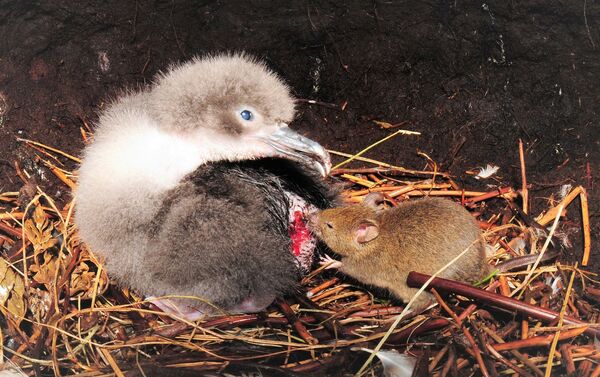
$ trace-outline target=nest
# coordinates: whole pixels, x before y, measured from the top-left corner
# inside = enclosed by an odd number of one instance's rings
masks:
[[[186,369],[204,375],[353,375],[381,375],[384,371],[372,350],[395,350],[405,354],[415,367],[414,375],[453,376],[509,374],[523,376],[565,375],[600,376],[600,353],[593,337],[599,333],[596,323],[600,290],[595,288],[595,275],[574,264],[536,264],[513,272],[494,275],[478,288],[418,274],[411,275],[415,284],[428,283],[439,304],[415,317],[406,316],[406,306],[386,294],[319,267],[303,279],[296,294],[278,300],[263,313],[215,316],[192,324],[166,315],[129,290],[113,284],[95,255],[80,241],[72,221],[73,203],[58,209],[54,199],[31,184],[27,176],[18,169],[18,173],[27,184],[21,192],[0,193],[0,311],[1,359],[21,368],[27,375],[132,376],[166,371],[163,375],[184,375]],[[489,192],[471,191],[459,186],[448,174],[439,171],[430,159],[426,170],[416,171],[354,156],[350,158],[375,167],[334,170],[334,175],[348,184],[343,197],[349,203],[359,203],[368,192],[382,191],[390,205],[421,196],[444,196],[453,198],[475,212],[494,254],[492,265],[525,253],[545,253],[567,216],[565,208],[578,197],[581,201],[584,250],[581,265],[586,265],[589,257],[589,228],[585,190],[580,186],[549,200],[548,210],[536,217],[529,215],[524,163],[522,158],[523,185],[519,192],[506,186]],[[77,176],[62,167],[65,160],[78,160],[74,157],[36,142],[23,140],[38,152],[40,161],[72,190]]]

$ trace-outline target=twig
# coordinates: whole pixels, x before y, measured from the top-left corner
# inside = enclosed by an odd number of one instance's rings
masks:
[[[568,344],[564,344],[560,347],[560,351],[562,359],[562,363],[565,367],[567,374],[570,376],[574,375],[576,371],[575,366],[575,365],[571,351],[570,352],[571,346]]]
[[[323,102],[309,99],[304,99],[300,98],[295,100],[298,102],[304,103],[321,106],[329,108],[338,110],[342,110],[341,106],[336,104],[332,103]]]
[[[449,307],[437,292],[435,289],[431,289],[431,293],[433,294],[440,305],[454,320],[458,326],[460,326],[463,333],[466,338],[471,345],[476,360],[479,366],[481,372],[484,377],[489,377],[490,375],[485,364],[481,355],[481,351],[467,327],[461,326],[460,321],[457,316]]]
[[[550,377],[551,375],[554,355],[561,332],[560,328],[563,326],[564,318],[567,306],[570,296],[575,276],[577,271],[574,270],[571,275],[570,279],[562,306],[559,316],[557,326],[559,329],[555,334],[553,338],[546,367],[545,377]],[[575,268],[578,266],[575,264]]]
[[[312,314],[319,323],[327,330],[332,337],[337,338],[339,332],[344,333],[345,329],[338,321],[333,319],[330,314],[325,311],[322,307],[315,303],[311,300],[305,297],[301,294],[296,294],[295,297],[298,303],[311,309]],[[303,316],[302,322],[307,323],[306,319]]]
[[[522,139],[519,139],[519,155],[521,171],[522,186],[521,191],[522,201],[523,201],[522,205],[522,209],[525,214],[529,213],[528,212],[528,192],[526,176],[526,169],[523,145]]]
[[[49,150],[53,152],[61,155],[75,162],[80,163],[82,163],[80,159],[60,150],[29,139],[17,138],[17,141],[24,142],[30,144]]]
[[[367,168],[339,168],[329,174],[333,176],[345,174],[377,174],[400,175],[406,174],[419,175],[439,175],[447,179],[447,173],[443,173],[428,171],[423,171],[411,170],[398,167],[393,168],[391,167],[383,167],[383,165],[388,166],[394,166],[377,161],[361,158],[356,158],[356,160],[381,164],[381,167]],[[344,157],[350,157],[353,155],[334,151],[328,151],[333,154],[337,154]]]
[[[428,367],[428,372],[431,374],[434,369],[435,369],[437,365],[442,359],[448,351],[450,347],[450,343],[447,343],[432,359]]]
[[[396,196],[404,194],[414,190],[448,189],[451,186],[448,184],[440,184],[425,183],[421,184],[412,184],[404,186],[383,186],[377,187],[370,189],[357,190],[347,194],[351,197],[359,196],[363,196],[368,194],[372,192],[389,192],[389,196]]]
[[[17,161],[14,161],[14,165],[17,176],[19,177],[24,184],[28,184],[29,182],[29,177],[26,177],[24,173],[21,169]]]
[[[508,194],[512,193],[512,188],[508,187],[503,187],[493,191],[476,196],[465,201],[465,203],[474,203],[485,200],[495,197],[499,196],[504,197]]]
[[[342,174],[341,177],[352,182],[366,187],[371,188],[377,185],[377,183],[370,181],[366,179],[347,174]]]
[[[521,362],[532,370],[533,370],[536,375],[542,377],[544,376],[544,374],[541,369],[540,369],[524,355],[519,352],[520,351],[514,350],[510,350],[511,354],[517,358]],[[483,325],[475,325],[484,331],[495,341],[500,344],[506,343],[502,337],[497,334],[487,327]],[[492,349],[494,348],[489,347]]]
[[[400,134],[407,135],[421,135],[420,132],[405,130],[400,129],[393,133],[374,143],[370,145],[346,160],[334,166],[331,170],[334,170],[352,161],[376,146]]]
[[[327,150],[330,154],[337,155],[344,157],[351,158],[358,161],[366,162],[377,165],[381,167],[391,169],[399,174],[404,173],[404,174],[421,175],[438,175],[444,177],[449,177],[448,173],[443,173],[431,171],[423,171],[407,169],[399,166],[392,165],[387,163],[372,159],[362,157],[337,151],[331,150]],[[335,175],[337,171],[332,171],[331,174]]]
[[[489,194],[489,193],[474,191],[450,190],[428,191],[414,190],[410,190],[403,195],[419,197],[420,196],[431,196],[435,197],[440,196],[468,197],[477,197]],[[353,196],[344,198],[345,201],[353,203],[358,203],[362,202],[362,198],[359,196]],[[384,192],[389,191],[389,185],[384,187],[376,187],[370,190],[371,192],[375,192],[379,191]],[[501,195],[506,198],[510,198],[513,192],[509,192]],[[498,195],[492,195],[495,196],[500,196]]]
[[[367,310],[363,310],[351,313],[353,317],[363,317],[363,318],[395,315],[399,314],[403,311],[404,307],[383,307],[385,308],[380,308]]]
[[[103,357],[111,367],[117,377],[125,377],[125,376],[112,356],[108,350],[100,348],[100,352]]]
[[[300,321],[287,302],[282,299],[278,299],[277,302],[278,305],[290,323],[298,333],[301,338],[308,344],[313,345],[318,344],[318,340],[310,334],[306,328]]]
[[[505,309],[516,312],[542,320],[546,322],[552,322],[558,318],[559,313],[548,309],[524,303],[518,300],[476,288],[460,282],[436,277],[429,283],[428,288],[434,288],[445,292],[458,294],[490,305],[498,308]],[[423,286],[432,276],[412,271],[408,274],[407,283],[408,287],[418,288]],[[586,333],[592,335],[600,336],[600,331],[597,327],[593,327],[589,324],[570,317],[565,316],[563,321],[567,324],[572,325],[590,326],[583,328]]]
[[[431,318],[415,325],[410,326],[390,336],[387,340],[390,343],[401,343],[405,342],[410,337],[417,336],[421,334],[426,332],[435,331],[443,328],[449,325],[451,322],[444,318]],[[390,328],[394,328],[391,325]]]
[[[21,239],[22,236],[21,231],[18,230],[10,226],[5,224],[1,221],[0,222],[0,230],[5,232],[14,237]]]
[[[449,373],[452,366],[455,366],[456,356],[456,352],[454,349],[454,347],[450,347],[448,358],[444,366],[440,375],[440,377],[444,377]]]
[[[534,375],[525,370],[521,368],[520,368],[509,360],[505,358],[493,348],[490,344],[486,344],[487,349],[497,360],[513,370],[520,376],[530,377],[534,377]]]
[[[551,335],[531,337],[527,339],[504,343],[492,345],[492,346],[497,352],[504,351],[525,348],[543,346],[548,345],[548,343],[552,341],[556,334],[549,334]],[[563,340],[573,338],[578,336],[584,333],[589,327],[580,327],[561,332],[559,336],[558,335],[558,340]]]

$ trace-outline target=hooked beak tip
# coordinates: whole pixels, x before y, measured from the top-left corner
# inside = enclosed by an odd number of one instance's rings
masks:
[[[297,161],[317,171],[324,178],[328,176],[332,167],[329,154],[320,144],[312,140],[297,133],[289,128],[285,124],[270,135],[266,139],[267,144],[271,146],[275,151],[275,155]]]

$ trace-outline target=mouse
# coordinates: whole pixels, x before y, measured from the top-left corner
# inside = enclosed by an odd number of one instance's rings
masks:
[[[326,255],[321,258],[320,264],[328,269],[335,269],[364,283],[387,289],[396,297],[407,303],[418,290],[407,286],[406,278],[412,270],[432,275],[466,249],[470,249],[457,261],[441,273],[440,277],[471,283],[494,274],[503,273],[535,263],[540,254],[532,254],[515,257],[494,266],[489,265],[487,261],[490,256],[480,229],[472,215],[459,204],[447,199],[437,198],[426,198],[401,203],[396,207],[386,210],[383,205],[386,196],[380,193],[371,193],[364,198],[361,204],[327,209],[311,214],[308,225],[312,232],[335,253],[343,258],[340,262]],[[413,305],[413,313],[421,311],[435,301],[430,293],[423,292]],[[549,250],[539,258],[542,263],[555,259],[561,255],[558,250]]]
[[[480,229],[473,216],[459,204],[444,198],[426,198],[402,202],[395,207],[387,209],[382,207],[383,194],[371,192],[361,204],[331,208],[315,212],[310,217],[309,226],[316,236],[336,254],[342,257],[339,262],[329,257],[321,258],[321,264],[333,268],[366,284],[386,289],[399,299],[407,303],[419,289],[407,287],[406,280],[410,270],[433,274],[465,250],[470,249],[461,258],[440,273],[440,277],[471,283],[479,280],[491,273],[491,267],[487,262],[486,244]],[[434,302],[434,296],[424,291],[412,305],[414,312],[420,312]]]

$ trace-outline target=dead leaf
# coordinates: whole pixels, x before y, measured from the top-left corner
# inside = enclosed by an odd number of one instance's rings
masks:
[[[43,256],[44,262],[40,265],[36,264],[29,266],[29,271],[35,273],[32,279],[39,283],[45,285],[50,290],[50,286],[54,284],[54,280],[56,275],[56,271],[60,266],[60,261],[49,252],[44,252]]]
[[[9,264],[5,259],[0,258],[0,305],[5,306],[15,317],[16,322],[19,323],[25,314],[26,309],[26,305],[24,297],[24,283],[23,279]]]
[[[54,228],[52,223],[48,219],[45,213],[41,207],[36,207],[33,214],[32,218],[25,221],[24,226],[25,234],[32,244],[34,249],[34,254],[36,255],[56,245],[58,241],[52,234]]]
[[[38,288],[29,291],[28,300],[29,306],[29,310],[31,311],[38,322],[41,322],[48,312],[51,304],[52,304],[52,298],[50,293],[44,290]]]

